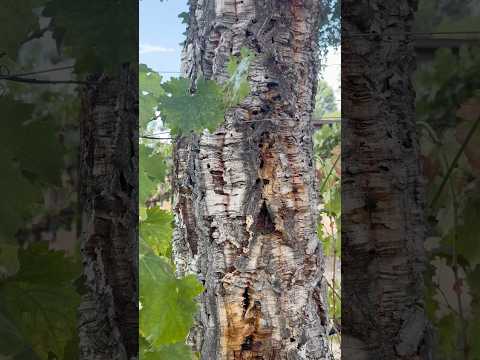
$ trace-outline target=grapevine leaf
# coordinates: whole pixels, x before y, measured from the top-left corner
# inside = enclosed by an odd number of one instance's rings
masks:
[[[444,244],[451,246],[455,245],[457,254],[467,260],[472,265],[480,264],[480,243],[478,240],[478,235],[480,232],[480,223],[477,221],[480,217],[480,199],[473,197],[474,198],[469,198],[463,212],[462,224],[452,229],[450,233],[442,240]]]
[[[139,174],[139,201],[140,205],[144,205],[148,199],[152,196],[157,187],[156,183],[151,179],[143,169],[140,169]]]
[[[173,214],[158,207],[148,208],[146,211],[147,216],[145,220],[140,222],[140,235],[145,241],[154,251],[158,255],[168,256],[173,228],[172,229]]]
[[[181,12],[178,16],[178,18],[182,19],[182,23],[184,24],[188,24],[189,18],[189,13],[187,12]]]
[[[48,359],[50,354],[55,354],[57,358],[62,358],[67,345],[76,331],[76,314],[79,303],[79,297],[73,286],[73,281],[80,271],[80,266],[64,256],[64,252],[49,250],[46,242],[33,243],[26,249],[19,249],[19,256],[20,268],[16,275],[5,279],[0,282],[0,291],[5,311],[16,326],[24,339],[29,343],[36,354],[42,359]]]
[[[140,204],[144,204],[154,193],[159,183],[164,183],[167,170],[167,161],[164,153],[163,153],[157,149],[153,149],[143,144],[139,144],[139,165],[140,169],[139,174],[139,179],[140,187],[139,196]]]
[[[76,64],[76,70],[80,73],[92,73],[105,71],[115,75],[124,63],[137,63],[137,49],[138,35],[137,31],[138,19],[131,15],[136,13],[138,4],[134,1],[126,0],[80,1],[50,0],[43,11],[43,16],[55,18],[55,38],[65,46],[65,50],[73,57],[77,59]]]
[[[222,88],[213,81],[209,80],[199,79],[197,85],[195,93],[190,93],[189,80],[184,78],[175,78],[163,84],[166,94],[160,97],[160,101],[159,108],[162,119],[170,129],[173,135],[178,135],[187,134],[191,132],[201,132],[205,129],[212,131],[223,121],[225,107]]]
[[[0,312],[0,354],[5,355],[13,355],[19,353],[26,345],[22,335],[16,324],[9,319],[6,315]],[[3,303],[2,306],[3,309]]]
[[[442,354],[449,358],[455,352],[458,329],[456,322],[455,316],[452,312],[443,317],[438,321],[437,325],[439,340],[440,349]]]
[[[139,98],[139,123],[140,129],[144,132],[147,127],[148,123],[156,118],[155,112],[158,104],[158,100],[153,96],[148,94],[144,95],[141,94]]]
[[[156,118],[155,112],[159,101],[159,97],[165,93],[161,85],[161,76],[151,68],[144,64],[139,64],[139,88],[140,126],[141,129],[145,130],[147,125],[152,119]]]
[[[147,173],[150,178],[157,183],[161,183],[165,182],[165,178],[167,170],[167,166],[165,156],[159,151],[155,150],[148,146],[144,144],[139,144],[139,156],[140,168]]]
[[[160,74],[155,71],[144,64],[139,64],[139,78],[140,92],[147,92],[151,95],[157,98],[164,94],[164,91],[161,85],[162,78]]]
[[[8,97],[0,97],[0,107],[4,116],[4,120],[0,122],[0,141],[3,145],[0,149],[0,160],[4,166],[0,180],[0,188],[5,189],[0,207],[0,238],[6,241],[12,241],[17,230],[32,213],[34,206],[42,201],[42,191],[41,186],[59,184],[63,159],[62,157],[63,149],[56,136],[56,129],[50,118],[30,122],[34,106],[25,103],[16,101]]]
[[[192,360],[192,355],[189,347],[182,342],[178,342],[174,344],[168,345],[163,345],[157,348],[152,348],[145,339],[140,344],[140,358],[143,360],[165,360],[169,359],[182,360]]]
[[[184,340],[193,322],[193,317],[197,310],[197,306],[194,300],[204,289],[192,274],[180,279],[175,278],[174,271],[168,260],[160,256],[140,254],[140,299],[142,306],[140,313],[140,332],[152,346],[156,348],[166,344],[173,344]]]

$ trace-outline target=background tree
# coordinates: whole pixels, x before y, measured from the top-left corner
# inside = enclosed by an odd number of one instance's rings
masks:
[[[424,204],[414,106],[415,95],[411,81],[415,65],[412,41],[406,34],[411,31],[416,1],[361,1],[343,0],[342,6],[342,247],[342,356],[353,359],[429,359],[429,346],[426,334],[426,319],[424,307],[422,272],[424,268],[423,242],[425,237]]]
[[[334,92],[330,85],[324,80],[320,79],[317,86],[317,92],[315,100],[315,105],[314,116],[317,118],[321,118],[327,116],[339,116],[336,114],[337,110],[337,103]]]
[[[7,1],[1,15],[3,24],[12,35],[1,42],[1,80],[29,85],[27,89],[14,86],[2,87],[10,97],[1,99],[2,107],[12,109],[11,120],[19,110],[23,115],[19,122],[7,121],[1,123],[19,125],[14,132],[2,127],[2,135],[10,133],[11,148],[24,153],[23,145],[29,143],[33,146],[32,155],[26,156],[23,169],[16,164],[18,155],[9,152],[4,159],[15,172],[7,178],[27,187],[29,195],[19,202],[27,210],[8,211],[17,215],[8,240],[24,240],[23,246],[9,252],[18,255],[18,264],[0,284],[2,303],[1,321],[6,320],[7,338],[7,355],[39,359],[130,359],[138,357],[138,310],[137,191],[138,187],[137,138],[138,131],[136,67],[138,63],[137,0],[79,3],[74,1],[32,0],[19,3]],[[15,239],[18,222],[38,211],[37,218],[61,221],[61,214],[47,216],[54,206],[40,197],[45,189],[52,193],[68,194],[66,208],[72,214],[62,225],[69,228],[78,225],[77,231],[82,237],[82,251],[77,255],[78,244],[73,234],[68,249],[77,256],[69,257],[51,249],[58,246],[53,240],[21,235]],[[63,180],[75,184],[54,183],[63,162],[78,165],[77,161],[70,158],[80,159],[80,169],[62,174]],[[61,143],[73,147],[62,160]],[[68,88],[52,91],[55,87],[66,84],[79,85],[74,89]],[[83,263],[83,277],[74,282],[80,270],[78,259]],[[46,58],[53,63],[49,69],[42,68]],[[62,226],[55,225],[44,232],[53,233]],[[66,58],[70,61],[69,67],[58,64]],[[81,294],[78,325],[76,315]],[[69,119],[67,132],[64,118]],[[28,124],[29,132],[25,135],[24,128]],[[79,202],[81,217],[76,212]],[[58,131],[62,136],[62,141],[58,141]],[[17,196],[25,192],[11,192]],[[54,78],[59,74],[65,78]],[[79,101],[83,106],[79,112]],[[45,151],[47,155],[37,156]]]

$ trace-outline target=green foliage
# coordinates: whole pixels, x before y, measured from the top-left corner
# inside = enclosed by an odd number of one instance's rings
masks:
[[[38,206],[43,199],[41,186],[47,184],[59,185],[60,179],[60,171],[62,163],[62,147],[57,139],[56,128],[48,117],[35,121],[31,121],[33,105],[15,101],[12,97],[0,97],[0,106],[4,119],[0,123],[0,141],[3,145],[0,149],[0,161],[5,165],[0,180],[0,187],[11,190],[4,193],[0,208],[0,239],[4,241],[14,241],[13,236],[24,223],[26,219],[32,215],[36,205]]]
[[[10,59],[15,60],[17,57],[18,51],[21,45],[30,34],[39,30],[38,16],[34,12],[34,8],[38,7],[44,4],[48,0],[20,0],[16,1],[2,1],[2,10],[0,13],[0,23],[4,29],[2,38],[0,41],[0,54],[5,53]]]
[[[314,154],[316,161],[316,169],[320,184],[319,191],[321,202],[320,218],[317,227],[317,235],[322,245],[324,254],[332,258],[332,273],[336,273],[336,264],[341,262],[341,185],[339,172],[340,150],[340,124],[335,124],[330,126],[323,126],[315,132],[313,137],[314,143]],[[327,292],[327,299],[330,317],[334,320],[334,323],[339,322],[341,318],[341,282],[337,280],[328,285]]]
[[[169,257],[171,253],[171,245],[173,217],[171,213],[157,207],[146,209],[146,218],[140,222],[140,236],[148,245],[152,249],[156,255],[161,255]]]
[[[79,1],[69,0],[49,0],[43,12],[44,16],[54,18],[55,24],[54,37],[70,56],[76,59],[76,69],[78,73],[96,73],[105,72],[116,75],[123,63],[137,64],[138,25],[137,10],[138,3],[130,0]]]
[[[337,106],[333,90],[325,80],[319,79],[317,87],[317,92],[315,100],[315,105],[314,116],[320,118],[329,116],[333,116],[336,111],[337,113]]]
[[[442,131],[447,128],[455,125],[456,114],[459,104],[474,96],[479,94],[480,84],[480,79],[478,75],[480,72],[480,48],[463,48],[460,52],[459,56],[454,55],[450,49],[441,49],[437,51],[434,63],[426,68],[422,69],[416,77],[417,89],[417,107],[418,120],[426,122],[432,126],[438,131]]]
[[[231,57],[227,65],[227,70],[230,76],[229,80],[222,86],[211,80],[198,79],[193,91],[189,80],[184,78],[174,78],[161,85],[166,93],[161,95],[158,107],[163,121],[175,136],[184,135],[194,132],[199,133],[206,129],[210,131],[214,131],[223,120],[227,109],[239,103],[249,94],[250,90],[247,79],[249,67],[255,55],[249,50],[243,47],[239,58]]]
[[[441,32],[464,31],[478,31],[480,28],[478,5],[476,1],[462,0],[452,0],[448,1],[436,0],[420,0],[418,6],[418,11],[416,12],[415,19],[414,31],[425,32]]]
[[[143,340],[140,346],[140,360],[165,360],[169,359],[182,360],[192,360],[192,354],[190,348],[182,342],[178,342],[178,343],[159,346],[157,349],[149,345],[147,341]]]
[[[140,213],[139,233],[140,231],[140,358],[144,360],[171,359],[192,360],[191,350],[184,342],[189,330],[193,323],[193,318],[197,310],[196,298],[204,289],[192,274],[180,279],[176,277],[173,263],[170,259],[172,250],[173,214],[159,206],[145,207],[146,203],[167,183],[167,175],[171,166],[171,145],[142,139],[139,145]],[[189,93],[189,82],[185,79],[173,79],[163,84],[159,75],[145,65],[140,65],[139,81],[140,99],[140,133],[148,133],[149,124],[157,117],[155,113],[158,106],[165,124],[169,126],[173,135],[214,126],[209,124],[212,114],[215,119],[223,119],[223,107],[221,94],[219,86],[213,82],[200,80],[194,95]],[[214,110],[209,112],[207,106],[213,102]]]
[[[142,207],[145,203],[156,191],[158,183],[164,182],[168,169],[168,163],[167,154],[159,149],[161,145],[153,148],[142,143],[139,146],[139,201]]]
[[[341,1],[337,0],[321,0],[322,8],[320,21],[319,38],[319,43],[320,49],[323,55],[326,55],[329,47],[338,47],[341,42]]]
[[[4,343],[1,349],[18,350],[30,347],[40,359],[47,359],[54,355],[60,359],[65,359],[64,354],[70,342],[76,335],[76,313],[79,302],[79,296],[75,291],[73,281],[80,271],[79,264],[68,258],[60,251],[49,250],[47,243],[41,242],[30,245],[27,249],[19,249],[18,257],[20,265],[19,270],[15,275],[0,280],[1,307],[0,320],[5,325],[0,327],[0,344],[4,341],[11,341],[17,345],[13,347],[8,343]]]
[[[318,130],[314,134],[313,138],[314,142],[314,154],[317,159],[326,159],[330,157],[333,149],[339,145],[340,143],[341,128],[340,124],[332,124],[329,126],[323,126]]]
[[[139,118],[141,133],[145,132],[147,124],[151,121],[156,118],[155,112],[161,97],[165,92],[161,85],[162,77],[157,73],[144,64],[140,64],[139,69],[139,82],[140,86],[139,93],[140,120]]]
[[[174,274],[174,270],[168,259],[152,254],[140,254],[140,299],[141,303],[140,320],[140,333],[155,348],[165,344],[173,344],[184,340],[193,322],[193,317],[197,310],[195,298],[204,290],[193,275],[189,275],[181,279],[177,279]]]
[[[161,113],[162,120],[170,129],[173,135],[189,134],[191,132],[200,132],[206,129],[213,131],[223,120],[225,108],[222,89],[216,82],[209,80],[199,79],[196,85],[196,89],[194,93],[190,93],[190,80],[183,78],[175,78],[163,84],[166,94],[160,97],[159,109]]]
[[[474,345],[480,329],[477,325],[480,306],[478,290],[478,281],[473,280],[477,275],[480,262],[480,247],[478,243],[479,224],[478,226],[480,199],[480,185],[476,179],[478,172],[478,159],[474,139],[479,139],[478,120],[464,114],[470,112],[461,109],[468,103],[479,104],[480,84],[479,80],[480,70],[480,48],[462,48],[458,56],[447,50],[437,51],[433,64],[420,70],[417,76],[417,117],[421,136],[422,152],[426,166],[427,194],[430,225],[438,244],[429,251],[430,263],[425,274],[427,314],[437,330],[438,342],[435,355],[440,359],[479,359],[479,348]],[[446,273],[453,275],[447,284],[434,280]]]

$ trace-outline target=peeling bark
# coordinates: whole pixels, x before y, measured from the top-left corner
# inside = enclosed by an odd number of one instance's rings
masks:
[[[193,349],[200,352],[202,359],[329,359],[326,302],[321,247],[316,235],[317,203],[312,155],[311,118],[317,75],[317,38],[320,15],[320,3],[316,0],[191,0],[188,34],[184,50],[182,70],[194,83],[200,76],[222,82],[227,78],[226,63],[231,55],[238,55],[242,46],[250,48],[256,55],[249,72],[250,94],[240,105],[228,110],[223,125],[212,134],[194,135],[177,139],[174,150],[175,177],[174,181],[176,228],[174,233],[173,250],[178,274],[195,273],[207,289],[200,297],[200,312],[188,338]]]
[[[372,0],[366,1],[343,0],[342,5],[342,245],[342,355],[349,359],[429,359],[427,324],[424,308],[422,271],[424,263],[424,201],[415,118],[414,100],[415,93],[410,79],[416,66],[411,38],[397,35],[411,30],[416,0]],[[357,33],[372,33],[381,34],[367,37]]]
[[[138,244],[137,239],[138,201],[138,78],[135,72],[125,66],[119,79],[99,78],[99,85],[88,89],[83,95],[83,116],[80,127],[81,135],[80,173],[82,210],[82,252],[86,290],[79,311],[80,359],[91,360],[119,360],[136,359],[138,355]]]

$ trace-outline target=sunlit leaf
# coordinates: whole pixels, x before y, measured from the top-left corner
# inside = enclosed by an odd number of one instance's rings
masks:
[[[193,316],[197,310],[195,299],[204,289],[192,274],[180,279],[176,278],[172,267],[167,259],[151,254],[140,256],[140,299],[142,306],[140,313],[140,332],[152,346],[157,347],[167,344],[173,344],[184,340],[193,322]]]
[[[145,241],[155,252],[158,255],[168,256],[171,240],[173,228],[172,224],[173,222],[173,214],[158,207],[146,209],[146,219],[140,222],[140,235]]]

